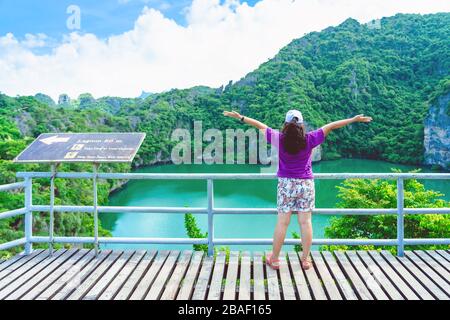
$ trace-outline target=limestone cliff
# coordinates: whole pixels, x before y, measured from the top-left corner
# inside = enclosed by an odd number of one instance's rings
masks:
[[[450,92],[436,98],[430,107],[428,114],[424,122],[424,142],[425,152],[424,156],[425,160],[425,164],[434,165],[438,165],[448,170],[450,169],[450,113],[449,109],[450,101]]]

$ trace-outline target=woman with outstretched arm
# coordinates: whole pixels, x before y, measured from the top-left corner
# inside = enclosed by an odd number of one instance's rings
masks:
[[[277,194],[277,203],[278,219],[273,238],[273,252],[267,256],[266,262],[272,269],[279,269],[279,256],[285,237],[292,213],[297,213],[301,232],[302,252],[301,262],[303,269],[307,270],[313,266],[309,256],[312,239],[312,228],[311,217],[312,211],[315,207],[315,191],[311,160],[312,149],[321,144],[329,133],[334,130],[356,122],[369,122],[373,119],[362,114],[354,117],[329,123],[318,129],[310,132],[306,132],[301,112],[297,110],[289,110],[286,115],[284,124],[281,132],[274,130],[258,120],[243,116],[234,111],[224,111],[224,115],[239,120],[260,130],[265,136],[268,142],[278,147],[279,159],[277,175],[278,179]]]

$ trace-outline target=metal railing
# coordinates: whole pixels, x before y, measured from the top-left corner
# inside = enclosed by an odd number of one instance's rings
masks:
[[[20,239],[0,244],[0,251],[16,246],[25,245],[25,254],[32,253],[32,243],[49,243],[51,253],[54,243],[89,243],[94,244],[96,252],[100,243],[143,244],[208,244],[208,255],[213,255],[215,245],[256,245],[271,244],[273,239],[229,238],[216,238],[214,234],[214,216],[218,214],[277,214],[276,208],[218,208],[214,206],[214,180],[249,180],[276,179],[275,174],[165,174],[143,173],[98,173],[96,166],[93,173],[53,172],[17,172],[18,179],[23,177],[24,181],[0,186],[0,191],[7,191],[24,188],[25,192],[25,207],[0,213],[0,219],[21,215],[25,215],[25,237]],[[98,206],[97,199],[97,179],[130,180],[207,180],[207,207],[153,207],[141,206],[137,207],[107,206]],[[397,238],[393,239],[313,239],[313,245],[388,245],[397,246],[398,256],[403,256],[405,245],[450,244],[450,238],[440,238],[404,239],[404,215],[409,214],[450,214],[450,208],[404,208],[404,179],[450,179],[450,174],[446,173],[317,173],[314,179],[346,179],[350,178],[371,179],[388,179],[397,181],[397,208],[383,209],[352,209],[330,208],[316,208],[312,213],[326,215],[397,215]],[[208,238],[164,238],[112,237],[98,237],[98,213],[123,213],[125,212],[137,212],[174,214],[187,213],[204,214],[208,216]],[[55,206],[54,201],[54,182],[55,178],[68,179],[93,179],[93,196],[94,202],[92,206]],[[54,212],[79,212],[94,213],[94,237],[54,237],[53,232]],[[50,205],[32,205],[32,179],[47,178],[51,180],[51,188]],[[50,212],[50,223],[49,237],[41,236],[33,236],[32,231],[33,212]],[[284,244],[299,244],[301,239],[286,239]]]

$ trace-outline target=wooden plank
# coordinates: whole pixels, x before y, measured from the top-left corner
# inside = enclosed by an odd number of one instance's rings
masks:
[[[267,263],[267,254],[269,253],[266,253],[266,272],[267,278],[268,296],[269,300],[281,300],[280,288],[279,285],[277,271],[272,269]]]
[[[435,251],[439,254],[445,259],[450,262],[450,253],[446,252],[448,251],[442,250],[437,250]]]
[[[1,280],[11,273],[18,269],[25,264],[36,257],[41,254],[43,254],[44,250],[34,250],[30,255],[26,256],[16,256],[4,262],[4,263],[0,269],[0,280]],[[15,258],[18,257],[17,259]]]
[[[48,299],[55,300],[64,300],[90,276],[97,268],[100,265],[112,254],[112,250],[106,250],[99,253],[98,257],[94,257],[92,260],[87,261],[88,263],[84,266],[77,264],[67,272],[64,276],[62,280],[64,281],[63,287],[57,292],[52,294],[52,296]]]
[[[293,287],[292,278],[289,270],[289,266],[286,258],[286,254],[282,251],[280,254],[280,268],[279,270],[284,300],[296,300],[296,297],[295,292]]]
[[[445,293],[437,286],[418,268],[406,257],[393,257],[391,253],[387,251],[381,251],[381,254],[387,259],[396,260],[400,262],[403,266],[406,269],[413,275],[415,279],[421,283],[426,290],[432,294],[432,296],[438,299],[446,299],[447,297]],[[399,274],[403,275],[402,273]]]
[[[37,255],[42,253],[44,251],[40,249],[39,250],[35,250],[29,255],[28,256],[24,254],[19,254],[12,257],[9,259],[5,260],[4,259],[2,264],[0,264],[0,280],[4,277],[5,273],[1,272],[5,269],[9,267],[9,270],[14,270],[12,269],[17,268],[21,265],[27,261],[28,261]]]
[[[65,264],[64,268],[62,268],[48,277],[36,287],[25,296],[24,295],[23,299],[27,299],[46,300],[48,299],[58,292],[61,288],[72,280],[74,276],[78,275],[83,268],[94,258],[95,258],[95,254],[93,250],[86,250],[82,249],[81,252],[87,252],[83,257],[72,265],[69,263]]]
[[[250,300],[251,282],[250,284],[251,272],[251,261],[250,252],[246,251],[245,251],[241,253],[240,265],[240,274],[238,294],[238,299],[241,300]]]
[[[124,267],[135,252],[129,250],[125,250],[125,252],[117,259],[95,280],[95,284],[91,287],[89,291],[88,290],[82,299],[85,300],[96,300],[115,278],[122,269]]]
[[[228,265],[225,285],[223,297],[223,300],[235,300],[236,298],[237,277],[238,273],[239,261],[239,252],[235,251],[231,251],[230,253]]]
[[[388,251],[381,251],[380,253],[381,255],[397,273],[413,290],[421,299],[426,300],[434,300],[434,298],[428,291],[419,281],[417,281],[413,273],[408,270]]]
[[[312,300],[312,297],[310,292],[308,286],[303,270],[300,265],[299,259],[298,255],[294,252],[288,252],[289,263],[291,267],[293,275],[293,276],[299,297],[300,300]]]
[[[450,272],[445,268],[446,264],[449,268],[450,267],[450,263],[446,263],[444,259],[436,253],[432,253],[439,257],[435,260],[432,255],[428,254],[423,251],[414,251],[414,254],[418,255],[425,262],[438,274],[448,283],[450,283]],[[438,259],[442,259],[440,263]]]
[[[50,257],[46,254],[41,254],[30,260],[5,277],[0,281],[0,296],[3,298],[15,290],[21,285],[32,277],[44,267],[49,263],[58,258],[58,257],[66,252],[66,250],[58,250],[54,252],[53,257]]]
[[[49,283],[49,281],[51,285],[56,276],[61,275],[61,271],[65,265],[70,265],[78,260],[87,253],[87,250],[70,249],[66,254],[61,256],[49,265],[17,290],[7,297],[6,300],[16,300],[18,299],[29,300],[43,290]],[[35,291],[34,295],[31,291]],[[68,254],[72,252],[72,255]]]
[[[435,260],[444,268],[448,271],[450,271],[450,262],[447,260],[442,256],[435,251],[433,250],[426,250],[425,252],[429,255]]]
[[[313,294],[313,299],[318,300],[327,300],[327,297],[321,282],[315,270],[314,266],[308,270],[304,270],[305,275],[310,287]],[[299,260],[303,252],[298,252],[299,258]]]
[[[329,272],[325,263],[322,257],[318,251],[312,251],[311,253],[315,266],[316,266],[329,297],[332,300],[343,300],[335,281]]]
[[[192,251],[186,249],[181,255],[178,261],[175,269],[161,297],[161,300],[174,300],[178,291],[181,282],[185,274],[192,256]]]
[[[410,251],[405,251],[405,256],[411,260],[417,267],[421,269],[423,273],[427,276],[446,293],[449,298],[450,298],[450,285],[434,270],[428,266],[425,262],[412,252]]]
[[[368,252],[360,250],[356,252],[360,258],[364,263],[366,265],[369,272],[374,278],[377,282],[384,290],[391,299],[396,300],[404,300],[404,297],[399,291],[391,282],[386,276],[383,272],[367,253]]]
[[[349,282],[339,267],[331,252],[327,251],[322,251],[322,255],[325,261],[329,268],[331,273],[339,286],[346,300],[359,300],[356,294],[352,288]]]
[[[350,262],[343,252],[338,251],[334,251],[334,253],[340,266],[350,280],[351,283],[360,299],[363,300],[372,300],[374,299],[372,295]]]
[[[253,255],[253,259],[254,291],[253,289],[254,296],[254,300],[266,300],[266,293],[264,281],[264,276],[263,257],[263,253],[261,252],[254,252]]]
[[[211,277],[212,269],[214,261],[214,257],[210,256],[206,256],[203,261],[200,272],[194,291],[192,298],[192,300],[205,300],[209,283],[210,277]]]
[[[141,279],[150,267],[151,263],[155,257],[157,251],[149,251],[151,252],[146,252],[144,256],[139,263],[125,283],[119,291],[113,298],[115,300],[127,300],[138,285]]]
[[[102,277],[123,253],[123,251],[114,251],[99,265],[98,265],[96,269],[72,292],[67,296],[66,300],[78,300],[83,299],[86,294],[96,285],[98,280]]]
[[[374,277],[370,273],[366,268],[357,255],[355,251],[346,251],[346,254],[349,258],[354,267],[360,275],[362,280],[364,281],[368,288],[372,293],[377,300],[388,300],[389,298],[379,285]]]
[[[151,266],[142,278],[138,284],[138,285],[130,297],[130,300],[142,300],[145,296],[163,265],[170,252],[171,251],[159,251]]]
[[[194,284],[197,278],[198,274],[200,268],[204,253],[201,251],[195,251],[191,260],[191,262],[184,278],[182,281],[180,290],[177,296],[177,300],[186,300],[190,299],[193,290]]]
[[[156,300],[160,297],[169,278],[176,265],[176,262],[180,254],[180,251],[171,251],[162,268],[155,280],[152,284],[150,289],[146,296],[145,295],[145,300]]]
[[[24,294],[36,285],[41,280],[48,274],[47,272],[52,270],[78,251],[78,249],[72,249],[63,252],[62,254],[55,252],[53,256],[45,259],[28,271],[25,276],[21,276],[12,283],[9,284],[6,288],[2,288],[0,292],[0,300],[15,300]]]
[[[118,274],[99,296],[97,300],[112,300],[113,298],[118,292],[122,287],[138,265],[140,261],[141,261],[145,254],[145,250],[140,250],[135,252],[122,268]]]
[[[377,264],[384,272],[407,300],[420,300],[419,296],[409,287],[407,282],[402,279],[397,273],[383,257],[376,251],[372,250],[368,252],[368,253]]]
[[[209,290],[207,298],[209,300],[220,300],[222,286],[222,282],[224,273],[226,256],[226,253],[222,251],[219,251],[216,256],[214,266],[213,273]]]

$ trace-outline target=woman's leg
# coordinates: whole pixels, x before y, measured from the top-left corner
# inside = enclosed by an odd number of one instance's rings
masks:
[[[289,212],[285,213],[279,212],[278,215],[278,219],[276,227],[274,232],[273,247],[272,256],[274,260],[278,260],[280,252],[285,239],[287,229],[289,225],[292,212]]]
[[[303,249],[302,260],[306,259],[309,255],[312,242],[312,228],[311,215],[311,211],[307,212],[298,212],[298,220],[300,227],[301,234],[302,248]]]

